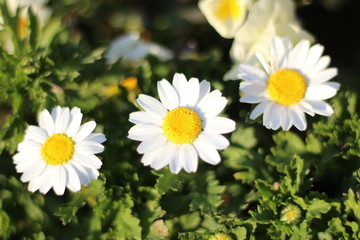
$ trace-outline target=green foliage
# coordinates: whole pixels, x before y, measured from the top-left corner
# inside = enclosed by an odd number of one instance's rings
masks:
[[[261,126],[261,121],[248,121],[249,105],[239,103],[238,82],[223,81],[223,76],[231,64],[225,53],[230,47],[229,42],[214,35],[212,28],[192,17],[197,1],[165,1],[150,7],[148,1],[73,1],[69,0],[49,1],[48,6],[52,8],[52,16],[46,23],[42,22],[33,8],[20,8],[12,12],[4,0],[0,2],[3,23],[0,36],[0,239],[82,239],[86,240],[111,239],[129,240],[136,239],[156,240],[163,239],[204,240],[218,233],[228,234],[233,240],[282,239],[321,239],[325,240],[344,239],[360,239],[360,164],[359,73],[340,78],[343,87],[330,102],[335,111],[331,117],[307,116],[308,126],[306,131],[271,131]],[[140,92],[157,97],[156,82],[164,78],[170,80],[175,72],[182,72],[188,77],[210,80],[213,88],[220,89],[229,102],[223,114],[237,122],[237,129],[227,136],[231,145],[221,153],[222,162],[215,167],[199,161],[199,170],[195,173],[189,174],[183,171],[176,175],[171,173],[167,167],[157,172],[141,164],[141,156],[136,152],[137,143],[126,138],[131,125],[128,115],[139,107],[135,100]],[[99,178],[75,193],[68,190],[60,197],[51,192],[45,195],[27,190],[28,184],[21,182],[12,159],[28,125],[36,125],[38,113],[44,109],[50,109],[57,105],[82,108],[85,120],[96,120],[97,131],[106,134],[105,151],[99,156],[103,163]],[[143,35],[175,50],[176,58],[172,61],[162,61],[150,55],[136,62],[120,60],[113,64],[107,64],[104,56],[111,40],[118,35],[129,30],[142,31]],[[121,85],[122,80],[134,76],[138,81],[137,88],[132,90]],[[27,17],[23,34],[19,29],[23,11]]]

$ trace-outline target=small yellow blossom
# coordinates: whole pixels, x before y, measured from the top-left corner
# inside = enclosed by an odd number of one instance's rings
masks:
[[[209,240],[232,240],[232,239],[229,235],[222,233],[218,233],[214,235],[209,238]]]

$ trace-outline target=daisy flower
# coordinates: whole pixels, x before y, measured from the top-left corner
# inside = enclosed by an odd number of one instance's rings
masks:
[[[289,130],[293,124],[298,129],[302,131],[306,129],[307,125],[304,112],[314,117],[315,114],[326,116],[330,116],[333,112],[332,107],[323,101],[332,97],[336,94],[340,86],[338,82],[327,82],[338,74],[337,68],[328,68],[330,61],[330,56],[322,56],[324,48],[319,43],[311,47],[308,40],[301,40],[293,49],[289,39],[275,37],[270,47],[270,66],[259,53],[258,57],[259,61],[262,65],[264,70],[259,69],[250,65],[240,64],[238,68],[238,78],[245,80],[240,83],[240,90],[248,96],[240,97],[240,102],[253,103],[259,103],[254,109],[250,115],[250,119],[255,119],[263,113],[263,125],[270,129],[276,130],[281,127],[285,131]]]
[[[102,144],[106,139],[104,135],[100,133],[92,133],[96,126],[94,121],[87,122],[80,126],[83,115],[79,108],[75,107],[70,110],[67,108],[62,108],[58,106],[52,110],[51,115],[47,110],[43,110],[39,115],[39,126],[28,126],[24,139],[18,146],[18,153],[13,158],[17,172],[22,173],[21,181],[30,183],[28,187],[29,191],[34,192],[39,189],[41,193],[46,194],[52,187],[57,195],[63,195],[66,187],[74,192],[79,191],[82,185],[87,186],[91,179],[96,179],[99,175],[98,169],[101,167],[102,163],[94,154],[103,152],[104,148]]]
[[[165,79],[158,82],[157,87],[160,99],[160,101],[152,97],[143,94],[139,95],[137,101],[144,111],[131,113],[129,121],[136,124],[129,131],[128,138],[141,142],[137,149],[140,154],[144,154],[141,161],[145,166],[149,165],[157,171],[168,164],[172,173],[179,173],[182,168],[188,173],[197,171],[199,157],[209,164],[216,165],[221,161],[220,155],[218,151],[228,147],[229,141],[222,134],[232,132],[235,128],[235,122],[227,118],[216,116],[223,110],[227,103],[226,98],[221,96],[221,91],[215,90],[210,92],[210,83],[204,80],[199,83],[198,78],[192,78],[188,81],[183,74],[176,73],[171,84]]]
[[[207,20],[223,38],[233,38],[237,31],[244,21],[246,17],[248,9],[252,0],[199,0],[199,8],[206,18]]]

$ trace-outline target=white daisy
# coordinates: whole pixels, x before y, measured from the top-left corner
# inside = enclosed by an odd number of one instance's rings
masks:
[[[83,115],[79,108],[75,107],[70,110],[67,108],[62,108],[58,106],[52,110],[51,115],[47,110],[43,110],[39,115],[39,127],[30,125],[27,129],[24,140],[18,146],[18,153],[13,158],[17,172],[22,173],[21,181],[30,183],[28,187],[29,191],[34,192],[39,189],[41,193],[46,194],[52,187],[57,195],[63,195],[66,187],[74,192],[79,191],[82,185],[87,186],[91,179],[96,179],[99,175],[98,169],[101,167],[102,163],[94,154],[103,152],[104,148],[102,144],[106,139],[104,135],[100,133],[92,133],[96,126],[94,121],[87,122],[80,126]]]
[[[153,169],[159,170],[169,164],[171,172],[178,174],[183,167],[186,172],[196,172],[198,165],[198,156],[209,164],[216,165],[221,161],[220,155],[218,151],[228,147],[229,141],[222,134],[232,132],[235,128],[235,122],[227,118],[216,116],[223,110],[227,103],[226,98],[221,96],[221,92],[217,90],[210,92],[210,83],[204,80],[199,83],[198,78],[191,78],[188,82],[184,75],[176,73],[174,76],[172,85],[166,80],[159,81],[157,87],[161,102],[150,96],[141,94],[137,100],[139,104],[145,111],[134,112],[130,114],[130,121],[136,124],[129,131],[129,138],[141,142],[137,149],[140,154],[144,154],[141,161],[145,166],[150,165]]]
[[[251,4],[252,0],[200,0],[198,4],[201,11],[203,13],[207,20],[223,38],[233,38],[239,28],[243,23],[247,15],[248,9]]]
[[[281,127],[286,131],[290,129],[292,125],[302,131],[306,129],[307,125],[304,112],[314,117],[315,114],[326,116],[330,116],[333,112],[332,107],[323,101],[334,96],[341,85],[336,82],[327,82],[338,74],[337,68],[328,68],[330,61],[330,56],[322,56],[324,48],[319,43],[311,47],[308,40],[301,40],[293,49],[289,38],[274,38],[270,47],[270,66],[259,53],[258,58],[264,69],[264,71],[250,65],[240,64],[238,68],[238,78],[245,80],[240,83],[240,90],[248,96],[240,97],[240,102],[253,103],[259,103],[254,109],[250,115],[250,119],[254,119],[263,114],[263,125],[270,129],[276,130]]]

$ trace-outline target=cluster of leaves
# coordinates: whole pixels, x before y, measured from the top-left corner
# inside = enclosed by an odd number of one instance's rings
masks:
[[[224,66],[221,52],[214,50],[188,58],[163,63],[155,58],[149,57],[139,63],[125,63],[120,60],[112,65],[107,65],[102,57],[105,50],[104,46],[94,44],[81,38],[82,32],[73,26],[77,20],[71,11],[64,17],[64,9],[77,9],[78,18],[97,17],[96,12],[106,11],[115,1],[78,2],[60,1],[54,4],[54,11],[63,17],[54,17],[45,26],[40,27],[37,18],[29,11],[29,37],[21,38],[18,32],[19,12],[12,17],[5,4],[1,5],[2,15],[15,44],[15,55],[0,49],[0,239],[206,239],[219,232],[228,234],[234,239],[360,239],[360,149],[359,108],[356,94],[344,89],[331,102],[337,112],[329,119],[316,117],[306,132],[274,132],[259,127],[261,123],[247,120],[248,106],[238,104],[238,82],[222,82],[222,77],[229,65]],[[156,172],[142,165],[136,150],[137,143],[126,139],[127,132],[131,125],[128,121],[129,113],[137,110],[134,101],[137,94],[118,85],[126,77],[137,77],[140,91],[156,97],[156,81],[165,78],[170,79],[175,71],[184,72],[186,76],[207,79],[227,97],[229,104],[225,114],[237,121],[237,130],[230,136],[231,146],[221,153],[224,161],[218,166],[210,166],[201,162],[196,174],[171,174],[167,168]],[[18,143],[22,140],[27,124],[36,124],[37,113],[45,108],[50,109],[56,105],[81,107],[86,119],[95,119],[98,125],[96,130],[106,134],[105,152],[100,155],[103,161],[100,177],[77,193],[66,192],[61,198],[51,192],[45,195],[27,192],[27,184],[22,182],[11,160]],[[116,88],[115,94],[108,90]]]

